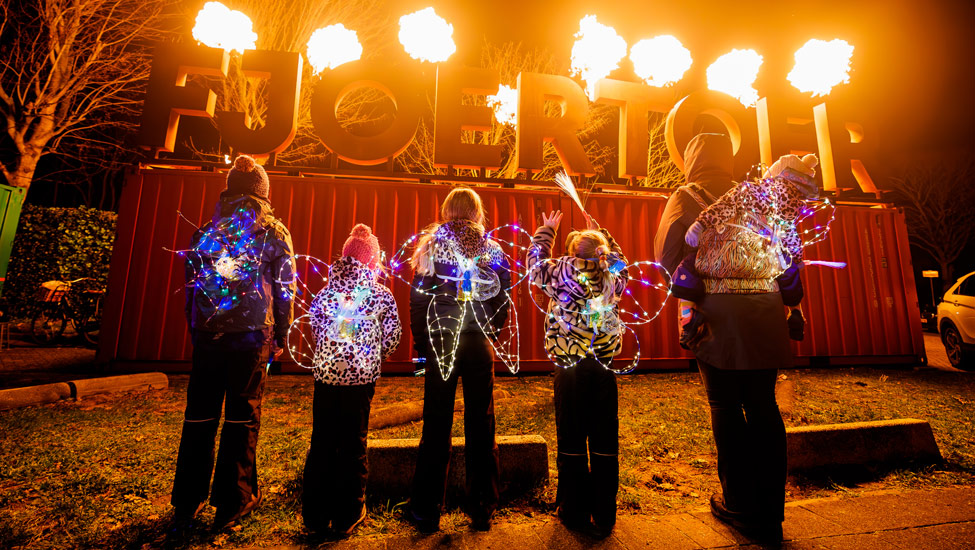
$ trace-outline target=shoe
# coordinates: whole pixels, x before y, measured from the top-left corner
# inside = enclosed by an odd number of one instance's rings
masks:
[[[471,528],[476,531],[486,532],[491,529],[492,524],[490,516],[482,517],[471,517]]]
[[[746,514],[729,510],[726,505],[723,496],[719,493],[713,493],[710,499],[711,513],[719,520],[734,528],[743,535],[751,539],[761,542],[781,542],[783,538],[781,522],[757,522]]]
[[[564,513],[562,509],[559,507],[557,514],[560,521],[566,528],[572,531],[589,535],[593,534],[594,529],[593,525],[588,517],[579,517]]]
[[[431,534],[440,531],[439,516],[432,518],[422,518],[416,514],[412,507],[408,507],[405,512],[405,519],[410,523],[422,534]]]
[[[225,514],[218,508],[215,514],[213,525],[213,530],[220,530],[238,521],[249,514],[261,504],[263,495],[259,492],[256,496],[252,494],[250,500],[243,505],[239,510],[231,514]]]
[[[352,534],[359,525],[363,523],[367,515],[367,509],[365,503],[363,503],[359,516],[351,525],[343,529],[334,526],[332,531],[336,538],[342,539],[347,538]]]
[[[604,539],[610,536],[614,528],[615,524],[604,526],[598,524],[594,522],[592,525],[591,534],[594,538],[600,539]]]
[[[190,506],[179,506],[175,507],[173,516],[174,522],[190,522],[197,517],[204,507],[205,503],[201,502],[194,507]]]

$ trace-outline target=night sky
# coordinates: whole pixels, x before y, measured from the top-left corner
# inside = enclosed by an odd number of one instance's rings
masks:
[[[793,53],[810,38],[829,39],[842,38],[855,46],[851,83],[836,87],[829,98],[856,113],[865,130],[865,139],[875,142],[879,155],[875,162],[891,161],[895,165],[975,153],[975,1],[957,0],[931,2],[836,0],[814,2],[726,1],[685,0],[670,2],[619,0],[567,0],[558,2],[531,0],[391,0],[390,7],[393,18],[429,6],[454,26],[454,39],[458,47],[457,56],[475,66],[483,41],[512,41],[545,48],[567,63],[581,17],[594,13],[600,22],[613,27],[629,44],[661,34],[673,34],[690,50],[695,63],[677,89],[686,92],[705,87],[704,70],[718,57],[734,48],[753,48],[765,58],[756,86],[761,96],[771,95],[779,87],[791,87],[785,78],[794,63]],[[627,58],[610,77],[635,81]],[[888,165],[886,172],[896,172],[896,167]]]

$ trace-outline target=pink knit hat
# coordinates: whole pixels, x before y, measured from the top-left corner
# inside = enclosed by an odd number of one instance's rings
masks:
[[[364,264],[373,269],[378,268],[380,261],[380,248],[378,240],[371,230],[369,226],[360,223],[354,226],[349,237],[345,242],[342,251],[342,255],[354,258]]]

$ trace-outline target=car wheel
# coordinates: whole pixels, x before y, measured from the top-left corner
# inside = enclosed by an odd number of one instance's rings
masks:
[[[950,364],[954,367],[963,369],[969,367],[971,363],[971,359],[968,353],[963,348],[963,341],[958,331],[954,326],[948,325],[944,329],[942,338]]]

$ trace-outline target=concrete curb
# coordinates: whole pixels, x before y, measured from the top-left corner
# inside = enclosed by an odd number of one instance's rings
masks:
[[[418,452],[419,439],[373,439],[368,441],[369,474],[367,489],[370,493],[390,495],[409,495]],[[548,466],[547,443],[540,435],[497,436],[500,459],[500,478],[502,491],[511,486],[526,487],[548,481]],[[465,447],[465,438],[453,438],[448,471],[448,492],[462,492],[465,483],[466,471],[464,455]]]
[[[127,375],[88,379],[0,390],[0,411],[30,406],[46,404],[69,398],[81,399],[95,395],[130,391],[159,389],[168,387],[168,376],[159,372]]]
[[[928,421],[916,419],[890,420],[795,427],[787,429],[788,461],[789,471],[797,471],[833,467],[854,466],[884,463],[902,463],[907,462],[938,463],[943,460]]]

